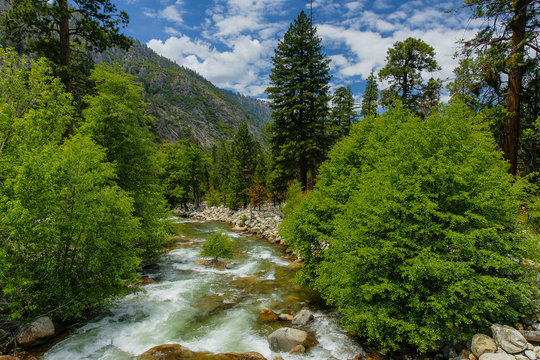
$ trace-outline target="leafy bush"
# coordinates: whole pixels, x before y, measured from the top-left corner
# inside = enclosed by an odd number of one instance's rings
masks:
[[[214,261],[216,261],[220,258],[232,258],[234,255],[234,249],[235,245],[234,241],[227,236],[221,232],[216,232],[208,238],[203,246],[203,249],[201,255],[204,257],[214,257]]]
[[[524,184],[510,176],[490,134],[480,128],[474,114],[462,104],[453,104],[423,121],[398,107],[383,115],[367,118],[353,127],[351,135],[336,145],[320,170],[320,179],[313,193],[287,209],[281,233],[288,245],[297,249],[305,262],[298,279],[318,290],[327,302],[336,306],[343,315],[342,322],[346,329],[365,338],[369,342],[392,350],[409,343],[421,352],[451,339],[465,339],[478,330],[486,330],[493,321],[515,321],[534,309],[531,300],[536,297],[533,284],[535,270],[525,258],[538,261],[537,245],[517,227],[516,216]]]

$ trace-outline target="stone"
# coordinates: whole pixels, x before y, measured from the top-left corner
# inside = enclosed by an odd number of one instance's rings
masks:
[[[146,285],[154,283],[154,282],[155,281],[150,278],[147,278],[143,279],[135,284],[135,285],[140,286]]]
[[[481,360],[515,360],[514,356],[504,353],[485,353],[478,359]]]
[[[490,337],[486,335],[482,334],[477,334],[473,336],[471,344],[471,351],[476,357],[480,357],[484,353],[494,353],[497,348],[495,341]]]
[[[278,320],[283,321],[293,321],[294,318],[293,315],[289,314],[281,313],[283,314],[279,314],[278,319]]]
[[[529,358],[523,355],[519,354],[517,355],[515,355],[515,359],[518,360],[529,360]]]
[[[35,346],[44,343],[46,340],[54,335],[55,331],[54,325],[51,320],[47,317],[41,317],[33,322],[22,327],[18,334],[16,339],[18,344],[22,347],[27,348]]]
[[[364,356],[366,360],[384,360],[384,355],[378,352],[369,352]]]
[[[312,346],[316,344],[316,340],[310,335],[306,332],[298,329],[289,328],[285,327],[277,330],[268,336],[268,340],[271,350],[277,352],[281,351],[288,352],[292,350],[295,346],[300,345],[304,346],[307,349]]]
[[[530,350],[526,350],[524,353],[524,354],[528,359],[532,360],[536,360],[538,357],[538,356],[534,351]]]
[[[278,314],[277,314],[270,309],[268,308],[262,308],[259,313],[259,319],[264,322],[274,321],[274,320],[278,319]]]
[[[509,326],[496,324],[492,324],[491,328],[495,342],[506,352],[512,354],[520,353],[527,348],[527,342],[523,335],[519,331]]]
[[[306,348],[302,345],[296,345],[290,352],[289,350],[289,354],[302,354],[306,352]]]
[[[292,324],[294,325],[301,326],[305,326],[311,321],[314,319],[313,313],[310,311],[306,309],[305,309],[301,311],[294,317]]]
[[[274,360],[284,360],[281,356],[277,356],[272,359]]]
[[[532,344],[528,343],[527,344],[527,349],[530,350],[534,350],[534,346]]]
[[[478,360],[476,356],[475,355],[471,353],[470,355],[469,353],[469,360]]]
[[[137,357],[137,360],[187,360],[191,359],[204,360],[267,360],[261,354],[253,352],[238,354],[240,353],[213,354],[209,352],[194,352],[187,349],[178,344],[167,344],[154,347]]]
[[[532,326],[533,330],[538,331],[540,331],[540,323],[536,322],[532,324]]]
[[[533,351],[535,351],[537,354],[540,353],[540,346],[534,346]]]

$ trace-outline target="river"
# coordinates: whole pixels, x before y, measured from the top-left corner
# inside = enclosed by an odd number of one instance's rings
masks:
[[[232,231],[230,225],[177,218],[175,227],[179,237],[175,248],[160,259],[158,268],[146,273],[154,282],[142,287],[141,291],[135,292],[117,300],[99,315],[83,324],[45,353],[44,360],[88,359],[113,360],[133,360],[136,356],[157,345],[177,343],[194,351],[209,351],[217,353],[257,351],[270,360],[279,355],[286,359],[324,360],[329,359],[349,359],[361,352],[361,347],[342,330],[332,315],[323,307],[317,305],[316,296],[308,290],[293,283],[294,268],[278,247],[258,238]],[[266,337],[277,328],[291,325],[278,321],[267,323],[259,321],[258,313],[263,306],[279,312],[295,313],[306,307],[315,313],[315,320],[309,324],[308,329],[320,343],[303,356],[271,352]],[[202,245],[208,236],[220,229],[237,243],[237,253],[224,270],[207,267],[199,261]]]

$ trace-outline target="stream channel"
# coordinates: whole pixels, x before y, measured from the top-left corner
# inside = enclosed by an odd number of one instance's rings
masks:
[[[155,282],[144,286],[141,290],[119,299],[97,316],[83,324],[45,353],[44,360],[72,360],[81,359],[134,360],[136,356],[157,345],[177,343],[193,351],[208,351],[217,353],[257,351],[270,360],[279,355],[285,360],[302,359],[307,360],[350,359],[362,351],[360,346],[346,334],[329,311],[316,302],[317,297],[311,292],[293,283],[295,269],[279,247],[249,235],[233,232],[227,224],[176,218],[175,229],[179,236],[177,246],[159,260],[159,268],[146,273]],[[313,334],[319,343],[304,355],[271,352],[266,337],[278,328],[292,325],[285,322],[260,322],[258,314],[262,307],[267,307],[278,313],[284,312],[294,314],[306,307],[314,312],[315,318],[305,329]],[[236,241],[238,253],[222,271],[200,263],[202,245],[207,237],[220,230]]]

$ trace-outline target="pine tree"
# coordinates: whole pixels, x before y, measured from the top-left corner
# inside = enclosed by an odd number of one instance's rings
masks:
[[[366,81],[367,81],[361,105],[361,109],[360,116],[365,117],[372,115],[376,115],[377,111],[377,104],[379,93],[377,85],[377,81],[374,74],[374,70],[372,69],[370,74]]]
[[[350,86],[346,87],[342,86],[336,89],[331,99],[332,101],[333,107],[330,114],[330,120],[333,130],[331,131],[332,143],[336,142],[340,138],[349,134],[351,125],[357,122],[358,116],[357,112],[355,110],[354,98]]]
[[[282,192],[289,181],[298,176],[304,189],[312,187],[317,168],[323,159],[329,144],[326,129],[329,109],[328,105],[329,95],[329,62],[322,50],[321,40],[303,10],[289,28],[275,50],[275,54],[272,60],[273,68],[270,77],[270,86],[266,89],[273,110],[272,117],[274,121],[269,127],[271,135],[270,139],[274,169],[272,178],[276,181],[275,188]],[[312,180],[308,185],[308,174]]]
[[[396,100],[400,100],[409,111],[422,115],[420,104],[424,97],[424,93],[428,87],[428,83],[424,82],[421,75],[422,72],[433,72],[440,69],[434,57],[435,56],[434,49],[420,39],[408,38],[406,40],[397,42],[387,51],[386,66],[378,72],[380,80],[388,80],[390,84],[389,88],[381,91],[381,101],[383,105],[390,106]],[[435,80],[429,83],[431,87],[438,81]],[[430,88],[430,92],[440,90]]]
[[[506,101],[506,110],[511,115],[507,117],[504,131],[503,148],[505,157],[511,164],[510,171],[514,176],[517,172],[520,135],[520,129],[522,121],[522,102],[525,97],[527,77],[535,77],[534,73],[537,69],[539,47],[538,42],[539,35],[538,28],[540,9],[539,1],[529,0],[464,0],[465,6],[472,7],[476,18],[486,18],[492,22],[479,32],[475,38],[464,43],[466,49],[473,49],[485,54],[486,50],[501,60],[497,61],[488,61],[483,68],[484,72],[505,81],[503,93]]]
[[[237,197],[241,199],[241,202],[244,208],[247,206],[249,198],[249,189],[253,181],[253,177],[256,166],[256,148],[255,141],[248,129],[247,123],[243,122],[239,127],[231,145],[232,153],[231,185]]]
[[[109,0],[58,0],[54,1],[46,0],[7,0],[7,11],[0,21],[4,35],[8,39],[17,43],[24,43],[29,51],[48,58],[56,67],[56,71],[62,79],[66,92],[72,93],[75,69],[73,65],[74,57],[80,56],[89,51],[103,51],[110,46],[117,46],[127,50],[131,44],[131,40],[125,36],[119,33],[119,26],[126,26],[129,20],[128,15],[122,11],[117,11],[116,6]],[[73,123],[71,122],[63,136],[71,136],[73,132]]]

